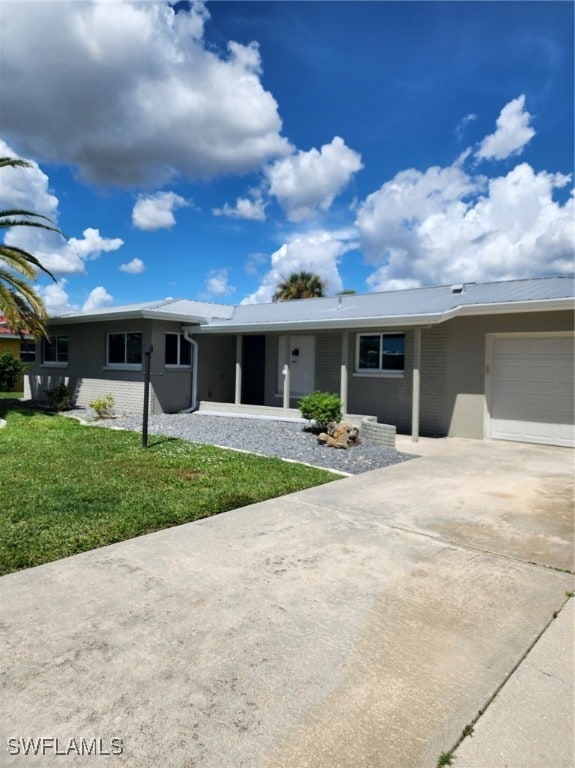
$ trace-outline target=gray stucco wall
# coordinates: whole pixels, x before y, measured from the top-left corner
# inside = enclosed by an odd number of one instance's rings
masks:
[[[450,436],[473,438],[484,438],[484,418],[486,402],[485,392],[486,336],[491,333],[514,333],[572,331],[574,326],[574,320],[572,312],[563,312],[537,312],[526,314],[515,314],[480,317],[458,318],[448,322],[447,376],[445,398],[445,409],[446,433]]]
[[[350,332],[348,356],[349,354],[348,407],[350,412],[377,416],[380,422],[395,425],[399,433],[411,431],[412,376],[414,345],[414,330],[380,328],[376,332],[405,333],[405,372],[401,377],[365,376],[354,372],[356,348],[358,334],[366,331]],[[420,379],[421,383],[421,401],[420,431],[422,435],[436,435],[445,434],[444,408],[447,346],[447,331],[442,325],[422,330]]]
[[[204,401],[225,402],[234,403],[235,388],[236,335],[230,335],[215,336],[209,335],[203,336],[199,335],[195,337],[198,343],[198,399]]]
[[[25,396],[41,400],[46,398],[46,390],[63,381],[70,388],[79,406],[86,407],[96,398],[110,394],[114,397],[116,412],[141,412],[143,407],[143,370],[129,370],[106,368],[106,335],[113,332],[142,332],[144,346],[152,342],[154,349],[151,362],[150,412],[155,413],[178,411],[189,406],[191,395],[191,369],[169,369],[164,366],[165,332],[180,333],[180,323],[143,320],[129,320],[52,326],[49,332],[54,335],[67,335],[69,339],[69,361],[66,367],[53,366],[41,363],[41,351],[37,352],[37,362],[26,378],[25,385]]]

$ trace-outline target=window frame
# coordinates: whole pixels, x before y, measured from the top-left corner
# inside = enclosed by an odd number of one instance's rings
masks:
[[[106,333],[106,369],[127,370],[142,370],[143,358],[143,351],[144,347],[143,340],[143,331],[111,331]],[[110,362],[110,336],[124,336],[124,362]],[[133,335],[140,335],[140,363],[131,363],[125,362],[127,359],[127,352],[128,336]]]
[[[67,367],[69,363],[69,334],[57,334],[49,337],[49,339],[44,338],[42,344],[41,365],[44,367]],[[47,359],[46,354],[48,348],[55,349],[55,359]],[[60,350],[61,340],[65,340],[65,356]],[[66,359],[57,359],[62,355]]]
[[[356,337],[356,346],[355,357],[354,376],[388,378],[403,378],[405,374],[405,366],[406,336],[405,332],[366,332],[358,333]],[[403,367],[399,369],[386,368],[382,367],[382,361],[384,350],[384,341],[385,337],[403,337]],[[360,367],[360,355],[361,339],[367,337],[379,337],[379,368],[368,368]]]
[[[37,345],[36,341],[30,340],[23,340],[20,344],[20,361],[27,365],[31,365],[36,363],[37,351]],[[29,349],[24,350],[23,347],[26,345]]]
[[[188,341],[183,333],[174,331],[164,333],[164,367],[167,369],[181,369],[188,370],[192,368],[192,347],[191,342]],[[178,337],[177,350],[177,363],[166,363],[167,347],[167,336],[174,336]],[[182,353],[182,343],[186,343],[189,345],[190,363],[181,363]]]

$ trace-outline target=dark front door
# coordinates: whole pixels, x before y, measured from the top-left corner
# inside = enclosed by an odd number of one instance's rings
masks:
[[[261,335],[255,336],[244,336],[242,343],[242,403],[246,404],[263,405],[265,397],[265,336]]]

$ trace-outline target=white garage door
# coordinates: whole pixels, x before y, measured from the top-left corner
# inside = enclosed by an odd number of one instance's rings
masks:
[[[574,409],[574,334],[533,334],[527,335],[491,336],[488,342],[488,376],[491,380],[488,390],[488,437],[495,438],[567,446],[575,446]]]

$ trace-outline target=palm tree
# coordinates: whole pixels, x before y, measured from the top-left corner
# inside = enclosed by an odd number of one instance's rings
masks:
[[[325,283],[318,275],[305,271],[301,271],[297,273],[292,273],[289,277],[278,284],[277,289],[273,297],[273,302],[307,298],[324,297]]]
[[[29,332],[37,338],[47,335],[47,314],[42,300],[38,293],[27,282],[36,279],[38,269],[44,272],[55,281],[54,276],[35,256],[16,246],[11,246],[1,242],[0,247],[0,313],[4,315],[4,320],[11,330],[17,333]],[[62,234],[47,217],[30,211],[18,209],[0,210],[0,229],[6,229],[16,226],[36,227]],[[1,157],[0,167],[32,167],[27,161],[10,157]]]

